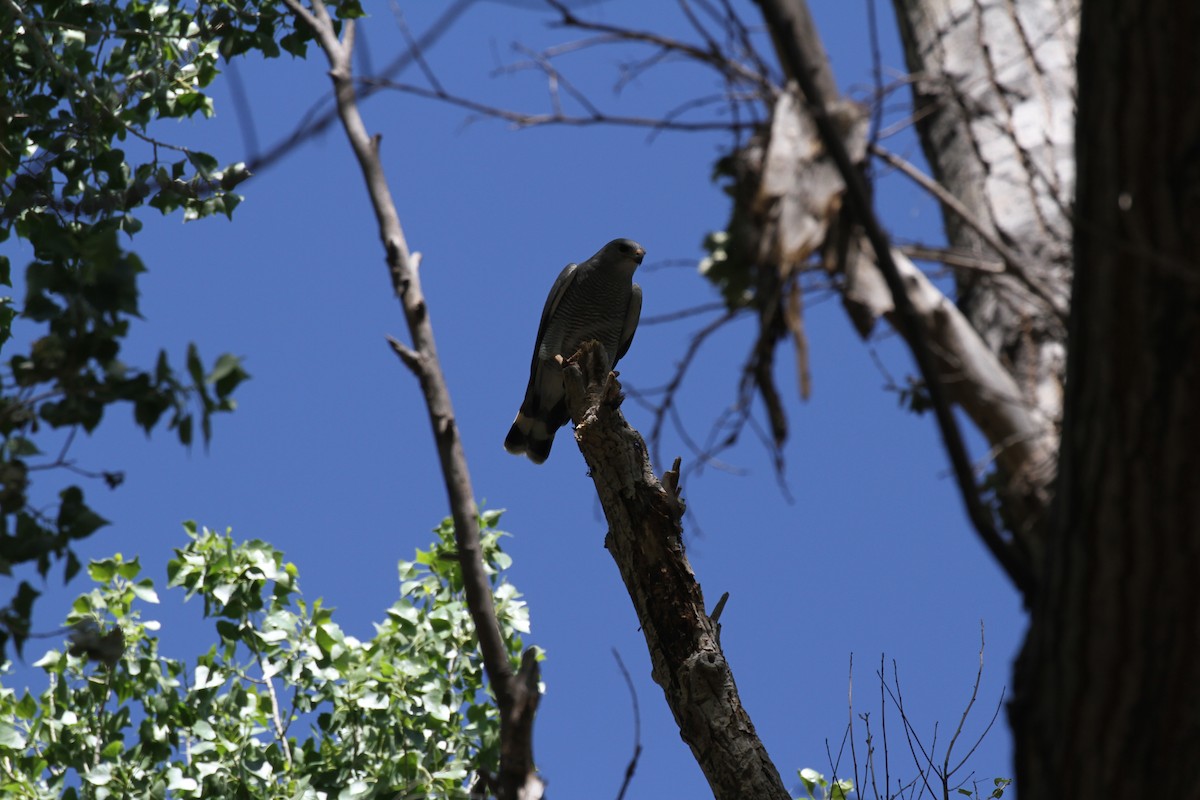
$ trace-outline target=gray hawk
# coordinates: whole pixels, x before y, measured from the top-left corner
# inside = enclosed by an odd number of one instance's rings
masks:
[[[536,463],[543,463],[549,455],[557,430],[569,421],[561,367],[554,357],[570,358],[583,342],[594,339],[600,342],[611,361],[607,368],[612,369],[629,348],[639,320],[642,301],[641,287],[632,282],[633,274],[644,258],[645,250],[631,239],[615,239],[581,264],[568,264],[555,281],[544,306],[535,343],[528,386],[519,412],[505,440],[505,449],[512,454],[524,454]]]

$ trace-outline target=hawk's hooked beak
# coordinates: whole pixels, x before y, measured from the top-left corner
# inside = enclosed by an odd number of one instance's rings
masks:
[[[633,255],[633,259],[640,265],[642,262],[645,255],[645,250],[641,247],[637,247],[634,251]]]

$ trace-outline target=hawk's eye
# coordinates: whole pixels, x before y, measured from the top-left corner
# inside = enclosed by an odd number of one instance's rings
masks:
[[[619,246],[621,253],[627,255],[633,253],[634,249],[632,246],[627,243],[621,243]]]

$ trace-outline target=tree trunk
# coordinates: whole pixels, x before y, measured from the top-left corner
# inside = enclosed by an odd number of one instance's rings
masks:
[[[1011,717],[1016,736],[1018,785],[1022,800],[1071,797],[1197,797],[1195,759],[1200,750],[1200,532],[1200,105],[1200,5],[1166,0],[1092,0],[1084,11],[1078,60],[1079,90],[1075,255],[1076,261],[1060,473],[1043,585],[1035,597],[1029,634],[1019,664]]]
[[[1039,541],[1056,470],[1054,459],[1061,413],[1066,330],[1059,309],[1065,309],[1072,266],[1069,208],[1074,188],[1072,124],[1075,86],[1072,59],[1075,47],[1079,0],[1015,0],[986,4],[976,0],[893,0],[910,70],[913,74],[914,116],[927,160],[939,184],[960,202],[964,214],[944,208],[945,231],[951,247],[1006,264],[1005,274],[966,272],[959,278],[959,304],[978,333],[1016,379],[1023,401],[1040,423],[1042,442],[1032,449],[1035,459],[997,459],[1001,472],[998,493],[1007,526],[1020,537]],[[989,438],[991,446],[999,451],[1014,444]],[[1031,544],[1036,567],[1038,544]]]

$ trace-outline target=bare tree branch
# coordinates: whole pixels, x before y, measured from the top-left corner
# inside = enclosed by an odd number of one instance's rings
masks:
[[[714,46],[706,49],[652,32],[637,30],[579,18],[564,4],[558,0],[546,0],[547,4],[557,10],[561,16],[560,26],[618,35],[622,40],[646,43],[683,54],[699,62],[707,64],[719,72],[739,81],[756,86],[768,96],[773,96],[778,93],[778,87],[771,83],[768,74],[742,64],[728,57]]]
[[[721,648],[717,628],[706,609],[701,590],[684,553],[681,519],[685,508],[678,494],[679,460],[660,482],[651,469],[644,440],[627,424],[619,410],[620,388],[598,343],[588,341],[567,363],[564,373],[569,409],[576,424],[575,437],[588,465],[610,528],[605,543],[619,568],[635,608],[650,652],[653,678],[661,686],[681,732],[702,769],[717,800],[750,798],[783,800],[790,797],[740,701],[733,676]]]
[[[532,724],[538,701],[536,650],[525,652],[518,675],[513,674],[497,618],[480,545],[479,516],[450,397],[438,359],[430,316],[420,285],[417,256],[410,253],[379,156],[380,136],[369,136],[358,109],[351,64],[355,29],[354,19],[343,21],[343,39],[339,41],[323,0],[312,0],[311,11],[296,0],[283,0],[299,21],[311,29],[328,59],[340,119],[359,164],[374,209],[394,289],[401,302],[413,344],[411,349],[394,342],[392,346],[418,378],[424,395],[454,522],[457,553],[461,566],[466,597],[488,678],[499,705],[501,726],[500,797],[504,800],[533,800],[542,794],[542,783],[536,776],[532,754]]]

